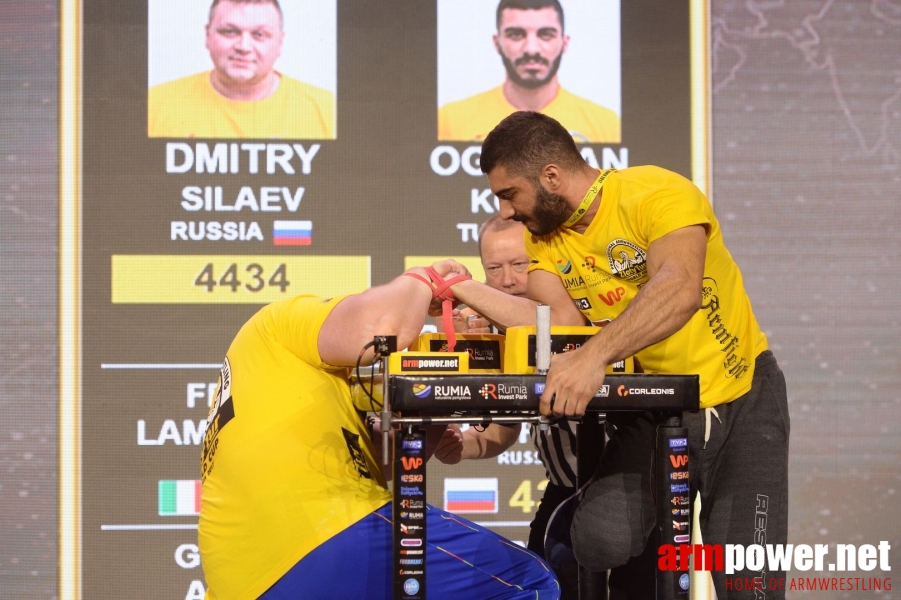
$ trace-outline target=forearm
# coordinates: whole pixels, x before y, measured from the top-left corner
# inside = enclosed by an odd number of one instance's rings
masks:
[[[481,431],[472,426],[463,432],[463,459],[475,459],[492,458],[497,456],[509,448],[516,440],[519,429],[495,424],[490,424]]]
[[[696,290],[687,288],[684,280],[675,274],[660,272],[646,284],[622,314],[606,326],[582,347],[596,356],[599,364],[607,365],[634,355],[643,349],[663,340],[682,328],[700,307],[701,302],[700,287]]]
[[[535,325],[537,302],[521,297],[513,296],[476,281],[469,280],[458,283],[451,287],[458,300],[488,320],[498,328],[504,330],[510,327],[524,325]]]
[[[370,289],[360,295],[362,310],[370,311],[370,317],[363,320],[364,324],[361,333],[362,338],[369,340],[378,335],[393,335],[398,337],[398,348],[405,348],[417,338],[425,322],[432,292],[424,284],[411,277],[401,276],[385,285]]]
[[[426,319],[431,293],[427,286],[413,278],[401,276],[384,285],[372,288],[360,294],[347,297],[338,304],[321,329],[318,342],[321,357],[326,363],[338,366],[353,366],[357,362],[361,349],[377,335],[398,336],[398,348],[406,347],[419,334]],[[361,360],[362,364],[370,364],[373,359],[373,349],[368,349]]]

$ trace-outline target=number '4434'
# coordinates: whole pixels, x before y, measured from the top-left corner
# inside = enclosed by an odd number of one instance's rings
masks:
[[[239,273],[239,265],[235,263],[230,264],[218,277],[213,263],[207,263],[195,279],[194,284],[198,286],[205,287],[208,292],[212,292],[216,286],[228,287],[232,292],[236,292],[242,287],[250,292],[261,292],[265,286],[276,287],[283,293],[291,285],[287,277],[285,264],[279,264],[271,274],[266,273],[264,268],[256,263],[247,264]]]

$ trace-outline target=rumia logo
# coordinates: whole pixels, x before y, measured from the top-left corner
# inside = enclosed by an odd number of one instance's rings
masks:
[[[596,271],[596,260],[594,256],[584,256],[585,262],[580,265],[583,268],[585,268],[592,272]]]
[[[556,267],[557,267],[558,271],[565,275],[570,273],[572,269],[572,264],[569,260],[561,259],[557,261]]]
[[[497,400],[497,393],[496,395],[497,386],[493,383],[488,382],[483,385],[478,392],[486,399],[492,399]]]
[[[684,455],[670,455],[669,458],[674,468],[678,468],[686,466],[688,461],[688,456],[683,454]]]
[[[598,294],[598,298],[604,302],[607,306],[611,306],[617,302],[621,300],[621,299],[625,293],[625,289],[621,287],[617,287],[616,289],[609,291],[605,294]]]
[[[418,457],[401,457],[401,461],[404,469],[406,471],[417,469],[423,465],[423,459]]]

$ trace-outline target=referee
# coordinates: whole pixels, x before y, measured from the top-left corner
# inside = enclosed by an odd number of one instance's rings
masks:
[[[544,538],[549,519],[558,505],[576,492],[576,423],[564,419],[543,430],[533,424],[530,434],[546,471],[548,482],[534,519],[530,525],[528,548],[544,559]],[[486,275],[486,284],[511,295],[525,297],[529,262],[524,243],[525,227],[520,223],[495,215],[481,225],[478,238],[481,261]],[[447,464],[454,464],[463,459],[492,458],[511,447],[517,439],[520,428],[491,424],[482,431],[472,427],[461,433],[457,427],[455,438],[446,437],[435,453],[436,458]],[[490,323],[470,309],[463,309],[455,317],[458,333],[485,333],[494,331]],[[561,600],[578,599],[577,564],[556,569],[562,590]]]

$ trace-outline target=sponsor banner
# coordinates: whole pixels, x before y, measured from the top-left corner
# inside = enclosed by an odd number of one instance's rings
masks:
[[[745,571],[759,574],[785,572],[793,569],[810,574],[812,580],[818,578],[817,572],[855,572],[859,570],[870,572],[876,571],[891,572],[891,545],[886,539],[874,544],[837,544],[833,547],[829,544],[749,544],[699,544],[685,545],[663,544],[658,549],[658,568],[662,571],[692,570],[699,571],[718,571],[730,575]],[[866,578],[854,577],[860,582],[865,582]],[[879,582],[871,581],[874,585]]]
[[[470,369],[500,370],[502,365],[502,356],[499,340],[475,340],[457,339],[454,352],[467,352],[469,356]],[[429,340],[429,349],[433,352],[448,352],[448,344],[446,340]]]
[[[668,441],[670,449],[676,452],[685,452],[688,448],[688,442],[687,438],[682,437],[680,438],[670,438]]]
[[[672,453],[669,457],[670,462],[675,470],[687,466],[688,462],[688,454],[683,454],[677,455]]]
[[[507,409],[535,410],[544,391],[545,377],[537,375],[495,374],[468,374],[433,376],[425,375],[397,375],[393,377],[392,405],[395,410],[430,410],[446,408],[456,410],[502,410]],[[589,407],[601,410],[696,410],[698,406],[698,377],[693,375],[609,374]],[[681,451],[676,447],[671,447],[673,452]]]
[[[404,355],[400,360],[402,372],[429,371],[437,371],[456,372],[460,371],[460,358],[455,356],[441,357],[436,357],[433,355],[412,356]]]
[[[424,443],[422,439],[404,439],[402,442],[402,449],[404,454],[411,455],[417,455],[422,452]]]

